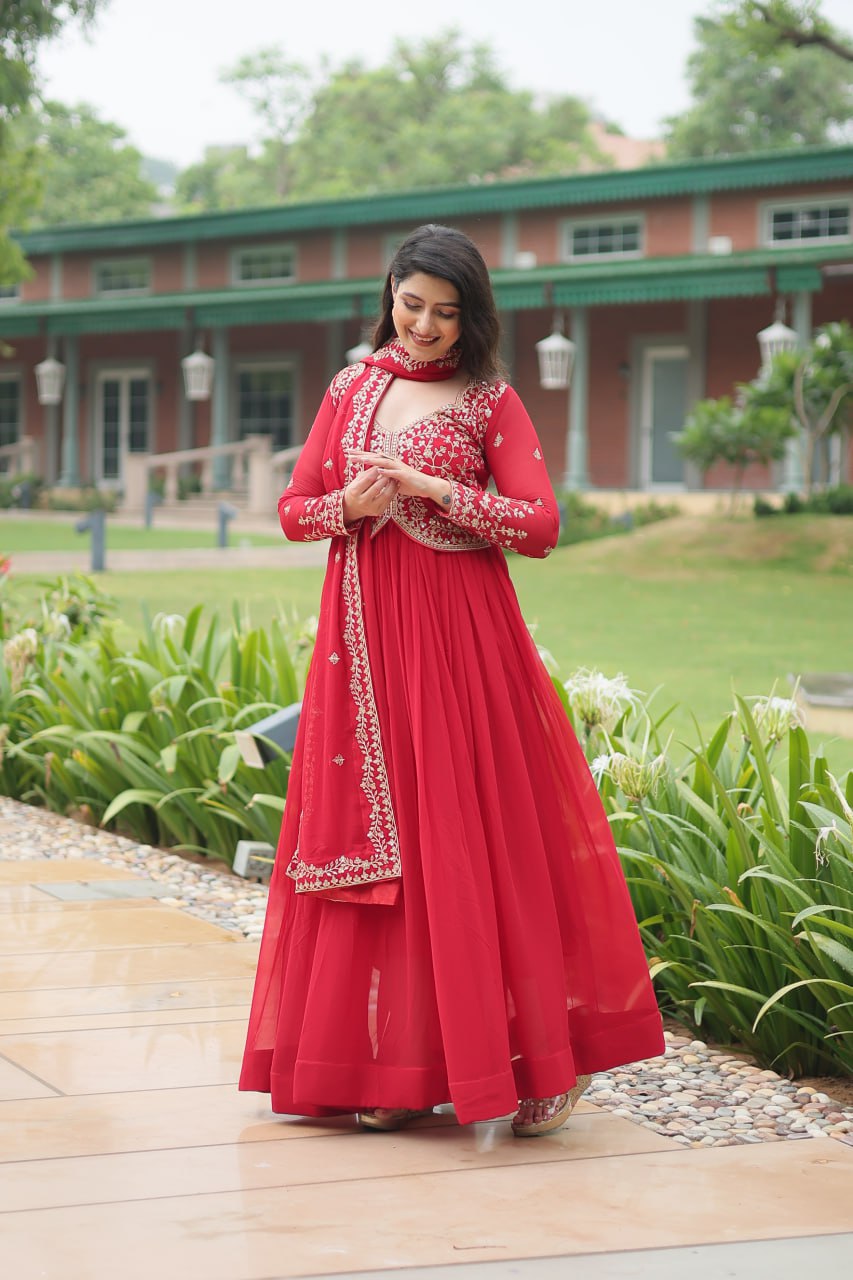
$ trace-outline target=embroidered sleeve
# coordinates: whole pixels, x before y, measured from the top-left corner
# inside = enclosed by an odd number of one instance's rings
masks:
[[[298,459],[289,484],[279,499],[278,508],[282,529],[289,540],[313,541],[356,532],[358,525],[346,526],[343,515],[343,488],[326,492],[325,476],[334,464],[328,450],[329,431],[340,395],[336,379],[324,398],[303,450]]]
[[[547,556],[556,544],[559,531],[559,513],[535,429],[517,394],[507,387],[489,421],[483,443],[485,460],[498,488],[498,494],[452,480],[452,501],[445,514],[449,520],[496,545],[537,559]]]

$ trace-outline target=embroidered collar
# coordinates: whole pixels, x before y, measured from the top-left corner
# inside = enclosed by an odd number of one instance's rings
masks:
[[[457,373],[461,358],[461,352],[458,345],[451,348],[447,355],[434,361],[418,361],[412,358],[398,340],[394,339],[364,359],[364,363],[378,367],[404,378],[419,381],[430,381],[447,380]]]

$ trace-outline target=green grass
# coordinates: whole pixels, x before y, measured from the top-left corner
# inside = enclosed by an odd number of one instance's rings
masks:
[[[667,521],[628,536],[562,548],[544,562],[511,557],[512,572],[526,619],[537,624],[536,639],[553,653],[565,675],[578,666],[596,666],[609,675],[622,670],[633,686],[647,692],[663,686],[654,703],[661,712],[674,702],[681,704],[671,723],[677,737],[695,743],[692,714],[705,730],[712,729],[731,706],[732,689],[744,695],[766,695],[775,683],[779,694],[788,695],[788,673],[852,669],[853,657],[853,519],[797,516],[771,520],[702,518]],[[322,576],[320,568],[274,570],[170,571],[105,575],[103,585],[120,599],[123,623],[135,630],[142,622],[143,610],[183,613],[198,600],[225,614],[234,599],[248,606],[253,622],[263,624],[279,607],[303,617],[317,612]],[[853,767],[853,740],[832,740],[826,750],[831,767],[839,773]]]
[[[77,534],[75,527],[77,521],[85,518],[85,513],[80,513],[63,520],[37,520],[7,519],[0,524],[0,556],[9,555],[13,557],[17,552],[88,550],[90,534]],[[108,515],[106,537],[108,550],[166,550],[214,547],[217,543],[216,529],[212,527],[194,530],[126,526],[112,522]],[[241,534],[232,529],[229,533],[229,544],[233,546],[247,545],[258,546],[281,544],[281,537],[274,534]]]

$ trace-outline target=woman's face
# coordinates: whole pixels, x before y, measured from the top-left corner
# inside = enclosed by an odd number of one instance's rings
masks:
[[[398,338],[410,356],[419,361],[433,361],[445,356],[458,340],[461,333],[461,318],[459,294],[455,286],[442,278],[420,273],[415,273],[399,281],[392,278],[393,303],[392,318]]]

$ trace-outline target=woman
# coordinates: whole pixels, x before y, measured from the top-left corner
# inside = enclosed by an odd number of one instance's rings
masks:
[[[450,1099],[461,1124],[515,1112],[513,1133],[528,1137],[561,1127],[592,1072],[663,1052],[661,1024],[629,898],[595,784],[520,613],[502,549],[545,557],[556,543],[559,516],[534,428],[515,392],[498,376],[498,318],[486,266],[472,241],[454,229],[425,225],[406,239],[390,265],[372,355],[335,376],[278,509],[284,533],[298,540],[332,538],[315,651],[306,688],[263,939],[240,1088],[270,1092],[275,1111],[317,1116],[356,1111],[367,1128],[396,1128]]]

